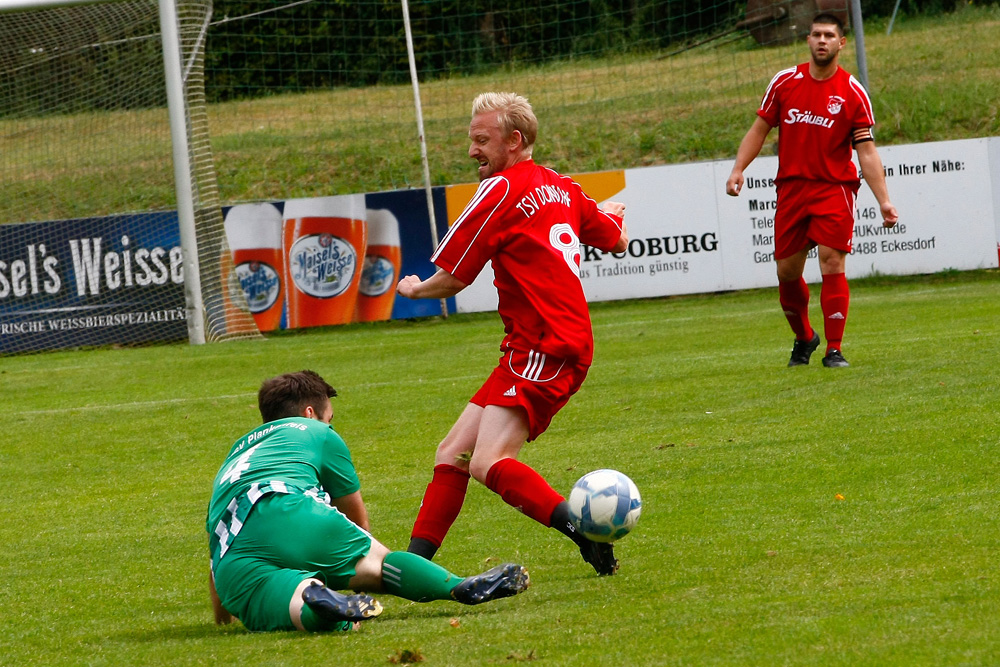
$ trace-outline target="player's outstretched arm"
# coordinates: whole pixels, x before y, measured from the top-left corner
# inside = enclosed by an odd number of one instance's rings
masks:
[[[397,285],[397,292],[402,296],[409,299],[432,298],[448,298],[454,296],[467,286],[449,273],[439,268],[436,273],[426,280],[421,280],[417,275],[409,275],[402,278]]]
[[[609,214],[616,216],[620,218],[624,218],[626,205],[623,203],[609,200],[604,202],[600,206],[601,210]]]
[[[615,253],[623,252],[628,248],[629,239],[627,231],[627,227],[624,221],[625,210],[626,206],[622,203],[613,201],[605,201],[599,206],[604,212],[622,219],[621,230],[621,235],[618,241],[611,251]]]
[[[890,200],[882,161],[873,141],[865,141],[855,146],[862,173],[864,178],[879,204],[885,227],[893,227],[898,221],[898,212]]]
[[[614,253],[619,253],[623,252],[628,248],[629,242],[629,238],[626,224],[623,219],[621,227],[621,235],[618,241],[610,251]]]
[[[740,144],[732,171],[726,183],[726,193],[731,196],[738,196],[742,188],[744,181],[743,171],[756,158],[763,146],[771,127],[765,120],[758,116]]]

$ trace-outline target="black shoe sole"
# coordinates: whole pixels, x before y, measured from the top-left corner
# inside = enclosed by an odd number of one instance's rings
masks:
[[[610,576],[615,574],[619,568],[619,563],[618,559],[614,557],[613,548],[610,543],[603,543],[588,541],[586,544],[580,545],[580,551],[583,558],[588,564],[592,565],[599,576]]]
[[[329,621],[362,621],[374,618],[382,613],[384,607],[375,599],[365,594],[344,595],[318,584],[313,583],[303,591],[302,596],[304,603],[321,617]]]
[[[452,590],[451,594],[454,599],[462,604],[473,605],[479,604],[493,600],[513,596],[527,589],[530,584],[530,579],[527,571],[524,567],[511,563],[497,566],[481,574],[467,578]]]

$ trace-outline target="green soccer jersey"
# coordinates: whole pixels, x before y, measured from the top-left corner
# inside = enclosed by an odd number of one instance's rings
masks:
[[[318,420],[298,417],[268,422],[241,437],[233,446],[215,479],[206,524],[209,536],[213,570],[237,535],[256,501],[270,493],[298,493],[311,496],[319,502],[329,503],[331,499],[351,494],[360,489],[360,484],[347,447],[342,438],[328,425]]]

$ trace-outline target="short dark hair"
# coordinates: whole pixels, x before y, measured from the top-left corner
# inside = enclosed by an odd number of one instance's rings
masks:
[[[264,423],[284,418],[300,416],[307,406],[311,406],[319,414],[324,409],[326,400],[337,395],[336,390],[314,371],[304,370],[299,372],[289,373],[270,378],[263,382],[258,393],[258,407]]]
[[[819,24],[826,25],[834,25],[837,27],[839,36],[843,37],[845,34],[845,27],[843,22],[839,17],[832,13],[824,12],[816,15],[812,20],[811,25]]]

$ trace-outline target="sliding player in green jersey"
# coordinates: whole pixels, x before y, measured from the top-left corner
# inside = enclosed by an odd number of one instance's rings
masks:
[[[330,400],[337,392],[315,372],[303,371],[267,379],[262,385],[257,398],[264,424],[236,440],[215,479],[206,523],[211,557],[210,589],[216,623],[229,623],[235,615],[250,631],[287,630],[323,631],[349,629],[351,623],[377,617],[383,606],[367,593],[341,594],[338,589],[387,593],[414,601],[451,600],[466,604],[476,604],[517,594],[528,588],[527,570],[516,564],[503,564],[477,576],[462,578],[415,554],[390,551],[369,533],[369,522],[350,452],[341,437],[330,426],[333,412]]]

